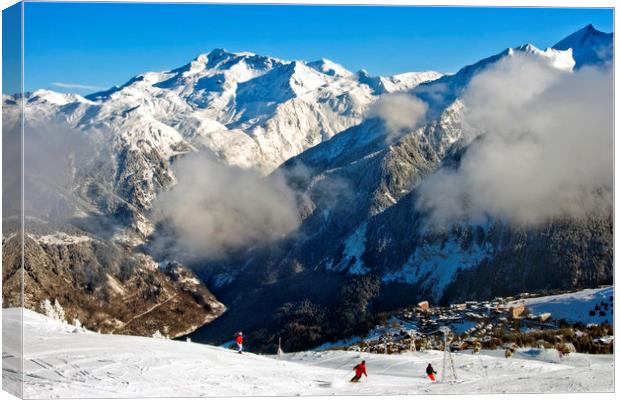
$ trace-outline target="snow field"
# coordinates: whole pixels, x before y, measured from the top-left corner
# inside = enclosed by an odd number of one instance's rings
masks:
[[[516,301],[511,304],[522,302],[533,314],[540,314],[546,312],[550,312],[554,319],[564,319],[571,322],[595,323],[600,324],[604,322],[609,322],[613,323],[613,315],[611,312],[613,305],[612,297],[614,294],[613,286],[593,289],[585,289],[581,291],[549,296],[530,298],[523,301]],[[601,303],[601,301],[605,302],[612,307],[602,316],[597,312],[593,317],[588,314],[596,305]]]
[[[486,351],[479,355],[453,353],[459,383],[430,383],[424,372],[428,362],[432,363],[441,379],[443,352],[433,351],[389,355],[336,351],[291,353],[280,356],[263,356],[247,353],[241,355],[227,349],[195,343],[116,335],[104,335],[91,332],[74,333],[74,327],[53,320],[28,310],[23,310],[24,325],[25,375],[25,397],[29,398],[196,397],[251,396],[347,395],[449,393],[560,392],[613,391],[613,356],[572,354],[558,362],[548,357],[540,350],[520,351],[511,359],[504,359],[502,351]],[[20,309],[4,309],[3,326],[5,338],[11,340],[10,332],[16,332],[20,319]],[[17,384],[19,376],[10,360],[18,360],[15,354],[4,354],[3,371],[5,384]],[[356,384],[347,383],[353,373],[351,368],[362,359],[366,360],[369,377]],[[16,341],[6,346],[10,350],[20,348]]]

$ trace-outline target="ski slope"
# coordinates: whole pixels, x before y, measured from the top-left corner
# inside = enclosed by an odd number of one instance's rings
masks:
[[[24,395],[28,398],[160,397],[302,395],[349,395],[443,393],[561,392],[613,391],[613,357],[575,354],[560,360],[553,354],[535,350],[519,352],[514,359],[504,359],[501,351],[490,351],[478,356],[467,354],[454,354],[458,383],[431,383],[423,374],[429,361],[441,373],[443,353],[436,351],[410,353],[399,355],[362,354],[367,363],[369,377],[356,384],[348,383],[353,365],[360,361],[360,353],[337,351],[291,353],[281,357],[256,355],[248,353],[241,355],[227,349],[193,343],[138,337],[99,334],[77,329],[24,309],[25,388]],[[5,350],[3,357],[3,376],[7,386],[18,384],[16,349],[19,343],[13,341]],[[3,333],[10,343],[9,333],[17,329],[20,319],[20,309],[3,309]]]

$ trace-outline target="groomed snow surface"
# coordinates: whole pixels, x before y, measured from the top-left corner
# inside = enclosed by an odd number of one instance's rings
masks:
[[[369,376],[356,385],[346,382],[352,375],[351,368],[360,361],[360,353],[337,351],[291,353],[278,358],[247,353],[241,355],[227,349],[193,343],[138,337],[100,334],[81,331],[28,310],[23,310],[25,362],[25,378],[24,397],[29,398],[194,397],[287,395],[340,395],[470,393],[561,392],[609,392],[613,390],[613,355],[572,354],[560,360],[554,351],[522,350],[512,359],[504,359],[502,351],[487,351],[480,355],[453,353],[458,381],[454,383],[431,383],[423,374],[429,361],[441,373],[443,352],[427,351],[395,355],[361,354],[367,363]],[[3,309],[3,333],[7,341],[15,338],[9,334],[18,330],[22,309]],[[18,362],[17,354],[3,353],[4,386],[17,385],[19,376],[15,369]],[[8,343],[6,350],[20,348],[16,343]]]

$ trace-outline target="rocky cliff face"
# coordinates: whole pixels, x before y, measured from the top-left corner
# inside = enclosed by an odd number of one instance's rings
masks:
[[[69,226],[60,227],[26,219],[27,231],[24,242],[24,266],[22,274],[19,230],[3,239],[3,287],[5,299],[17,299],[23,283],[23,306],[37,311],[45,299],[58,302],[64,309],[68,322],[79,319],[87,328],[107,333],[142,335],[151,335],[158,331],[171,337],[179,336],[190,332],[216,318],[225,311],[225,307],[207,290],[199,279],[184,266],[173,263],[158,264],[147,255],[133,252],[88,233]],[[4,306],[19,306],[21,302],[8,300]]]

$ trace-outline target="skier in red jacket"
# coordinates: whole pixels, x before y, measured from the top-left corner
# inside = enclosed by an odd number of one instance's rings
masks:
[[[235,341],[237,345],[238,351],[241,354],[243,350],[243,334],[242,332],[238,332],[235,337]]]
[[[349,381],[351,382],[358,382],[363,374],[367,377],[365,362],[364,360],[353,368],[354,372],[355,370],[355,376]]]

